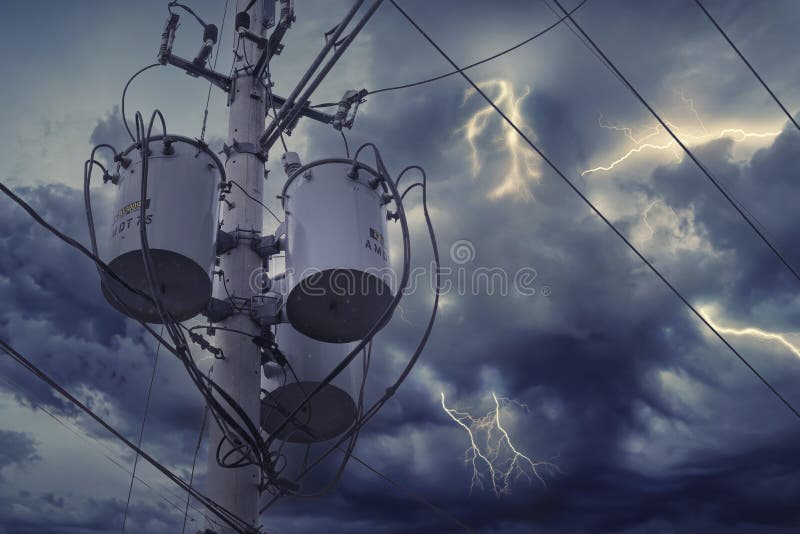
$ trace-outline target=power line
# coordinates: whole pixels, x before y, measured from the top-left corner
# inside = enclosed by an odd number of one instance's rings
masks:
[[[200,141],[204,141],[208,115],[208,111],[213,83],[214,82],[209,82],[209,84],[202,125],[200,139]],[[218,41],[221,42],[225,23],[228,10],[229,0],[226,0],[221,24],[219,34]],[[215,53],[212,71],[216,71],[216,67],[219,56],[219,44]]]
[[[783,104],[761,76],[733,42],[707,9],[705,7],[700,0],[695,0],[695,2],[708,18],[745,64],[784,113],[796,128],[800,131],[800,125],[788,110]]]
[[[302,472],[296,477],[295,481],[299,482],[316,466],[320,464],[324,459],[341,446],[344,442],[363,428],[370,419],[375,416],[394,394],[411,372],[426,345],[435,321],[441,290],[441,273],[439,253],[436,238],[427,203],[427,177],[425,171],[419,166],[413,165],[407,167],[400,172],[395,182],[387,180],[395,197],[399,200],[397,204],[399,213],[404,211],[402,197],[398,192],[397,186],[406,172],[413,170],[419,171],[422,177],[422,200],[423,214],[429,234],[434,259],[435,271],[435,286],[434,300],[428,322],[414,352],[399,377],[385,391],[383,396],[371,406],[361,418],[331,446],[313,462],[312,466],[305,466]],[[370,143],[366,143],[357,150],[354,158],[357,159],[360,151],[370,145],[374,151],[378,167],[385,176],[389,176],[376,147]],[[277,501],[277,494],[259,510],[263,512]],[[401,223],[405,222],[404,213],[401,217]],[[399,287],[404,287],[405,281]],[[403,290],[398,289],[398,295]]]
[[[80,409],[127,446],[136,452],[159,471],[184,490],[188,491],[221,520],[239,532],[246,533],[254,532],[253,528],[240,518],[236,517],[229,511],[211,499],[191,488],[178,476],[154,458],[133,443],[82,402],[66,390],[60,384],[17,351],[4,340],[0,338],[0,348],[15,361]]]
[[[157,340],[183,363],[193,381],[211,409],[212,415],[217,423],[228,432],[228,426],[232,427],[240,437],[253,446],[253,450],[259,455],[259,464],[263,463],[262,452],[266,449],[254,423],[247,418],[241,407],[217,384],[199,373],[193,361],[185,339],[177,339],[176,346],[172,346],[150,326],[141,320],[137,320],[147,332]],[[152,302],[151,296],[131,286],[111,269],[95,254],[73,238],[65,234],[46,221],[38,212],[0,181],[0,190],[26,211],[36,222],[65,242],[92,260],[103,273],[130,291]],[[212,393],[215,391],[231,407],[238,417],[236,419],[225,411]],[[141,117],[137,112],[137,132]],[[238,420],[243,421],[246,428],[242,427]],[[176,481],[180,486],[183,481]]]
[[[147,391],[146,398],[137,444],[139,448],[142,444],[143,436],[150,404],[152,391],[156,375],[161,346],[161,342],[157,342],[157,348],[154,361],[152,373]],[[134,461],[128,493],[122,523],[121,532],[124,533],[130,504],[135,477],[136,470],[138,465],[139,457],[138,453],[136,453]],[[160,336],[163,336],[164,330],[164,326],[162,325]]]
[[[553,0],[556,4],[592,46],[602,57],[605,62],[611,67],[618,77],[647,109],[673,139],[698,167],[736,211],[788,270],[800,281],[800,274],[788,261],[770,240],[757,227],[744,211],[713,175],[681,140],[648,102],[643,97],[602,50],[573,18],[562,5],[559,0]]]
[[[108,446],[101,443],[99,439],[85,433],[63,419],[47,408],[43,403],[39,403],[34,408],[40,410],[72,434],[88,444],[96,447],[101,455],[125,473],[130,475],[133,473],[121,463],[111,456],[113,452]],[[178,511],[184,511],[179,505],[162,494],[145,480],[137,475],[136,480],[138,481],[166,503]],[[7,377],[0,376],[0,381],[2,381],[25,397],[26,393],[21,385],[12,380]],[[192,509],[206,519],[213,521],[213,519],[208,517],[200,510],[193,506]],[[179,496],[168,490],[172,497],[177,497]],[[105,451],[100,450],[102,447]]]
[[[202,439],[206,424],[208,415],[208,407],[207,404],[204,410],[202,422],[194,455],[189,481],[189,486],[192,487],[195,471],[196,464],[199,453],[201,447]],[[191,494],[187,493],[186,503],[182,533],[185,533],[186,528],[191,497]]]
[[[493,55],[465,66],[462,70],[467,70],[491,61],[511,52],[542,36],[566,20],[569,16],[563,16],[558,20],[532,36],[504,50]],[[414,87],[440,80],[459,73],[458,69],[444,74],[415,82],[368,91],[369,95]],[[568,13],[573,14],[584,5],[589,0],[583,0]],[[331,103],[330,106],[338,105],[338,103]],[[320,105],[313,107],[323,107]]]
[[[389,477],[370,465],[365,461],[350,452],[350,457],[355,461],[387,482],[401,490],[419,502],[427,506],[460,527],[469,532],[476,532],[473,528],[465,524],[446,510],[434,504],[423,496],[406,486]],[[342,450],[339,446],[337,449]]]
[[[616,74],[611,68],[603,59],[583,38],[572,26],[567,20],[564,24],[570,31],[574,35],[578,38],[581,42],[611,73],[616,76]],[[555,8],[551,5],[549,0],[543,0],[548,9],[557,17],[562,16]],[[564,16],[564,20],[568,17]]]
[[[691,311],[698,318],[734,353],[737,357],[799,420],[800,412],[772,386],[770,382],[753,367],[717,330],[687,299],[621,232],[557,166],[554,162],[543,153],[539,148],[484,92],[433,40],[394,0],[389,0],[392,4],[425,39],[456,69],[473,88],[504,120],[542,159],[603,221],[642,261]]]

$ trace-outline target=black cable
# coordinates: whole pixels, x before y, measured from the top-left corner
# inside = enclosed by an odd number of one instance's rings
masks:
[[[277,121],[277,112],[273,100],[273,95],[271,87],[272,81],[271,83],[270,63],[268,60],[265,65],[265,69],[266,83],[262,78],[260,81],[267,91],[269,107],[272,111],[276,121]],[[289,152],[285,141],[283,129],[280,130],[280,138],[284,151],[285,152]]]
[[[337,486],[343,475],[351,457],[360,433],[356,430],[350,438],[350,441],[345,449],[339,448],[344,454],[336,473],[323,489],[311,494],[306,494],[292,493],[291,496],[297,498],[319,498],[325,496]],[[363,355],[362,368],[362,375],[358,397],[356,403],[356,414],[354,420],[354,426],[363,415],[365,388],[370,366],[373,341],[370,341],[362,351]],[[306,469],[308,464],[308,455],[310,451],[310,443],[309,447],[306,451],[303,469]]]
[[[476,532],[473,528],[467,525],[447,511],[431,502],[423,496],[404,485],[391,478],[370,465],[362,459],[351,453],[350,457],[358,463],[390,484],[401,490],[417,501],[429,507],[433,510],[468,532]]]
[[[233,180],[228,180],[228,184],[229,183],[236,186],[246,197],[262,206],[266,211],[270,213],[275,220],[279,223],[283,222],[268,206],[245,190],[240,184]]]
[[[203,417],[197,443],[194,454],[192,466],[189,481],[189,487],[192,487],[198,455],[201,447],[202,439],[206,424],[209,409],[207,405],[204,409]],[[185,533],[187,524],[191,495],[187,493],[186,503],[182,533]]]
[[[248,446],[248,450],[257,455],[254,463],[260,466],[261,474],[265,473],[266,467],[263,452],[268,449],[264,445],[259,429],[240,405],[226,392],[213,381],[202,375],[194,362],[186,340],[179,326],[165,310],[158,290],[160,286],[152,260],[147,234],[147,225],[141,224],[140,229],[141,251],[147,280],[159,315],[175,345],[179,357],[201,393],[209,405],[216,420],[227,436],[226,427],[220,421],[220,416]],[[160,119],[164,135],[162,139],[166,139],[166,128],[163,116],[158,109],[152,113],[148,126],[145,130],[143,117],[137,111],[136,118],[137,144],[141,155],[141,194],[140,217],[145,221],[149,160],[149,148],[152,136],[152,131],[156,118]],[[236,413],[240,419],[235,419],[225,411],[213,395],[213,391],[217,392]]]
[[[352,161],[343,160],[352,164],[355,169],[366,169],[366,166],[357,161],[359,152],[364,148],[369,146],[373,149],[378,167],[378,172],[370,171],[382,179],[383,185],[389,187],[394,195],[403,238],[403,271],[397,293],[393,298],[389,305],[377,319],[365,336],[337,365],[332,371],[321,380],[307,398],[296,406],[289,416],[285,418],[283,422],[276,427],[266,441],[267,446],[271,445],[279,434],[306,405],[310,399],[316,395],[347,367],[379,330],[392,314],[402,298],[410,273],[410,260],[411,246],[407,220],[399,193],[386,168],[375,145],[367,142],[358,149]],[[311,164],[306,165],[296,170],[292,177],[296,176],[307,169],[330,161],[331,160],[320,160]],[[284,187],[284,191],[292,179],[290,178]]]
[[[424,187],[422,183],[420,182],[416,182],[405,189],[401,196],[401,199],[404,199],[407,194],[416,187]]]
[[[26,211],[36,222],[55,235],[60,239],[93,260],[95,263],[104,273],[115,281],[120,283],[129,290],[142,296],[148,296],[128,284],[112,271],[99,257],[88,250],[80,243],[60,231],[42,218],[35,209],[34,209],[12,191],[4,184],[0,181],[0,192],[2,192],[10,198]]]
[[[618,77],[647,109],[673,139],[692,160],[709,180],[758,236],[799,282],[800,274],[788,261],[770,240],[762,233],[745,212],[712,174],[695,155],[680,139],[669,126],[635,88],[631,83],[583,29],[572,17],[561,4],[559,0],[554,0],[555,4],[561,9],[578,30],[614,71]]]
[[[578,38],[581,42],[607,69],[611,73],[618,78],[619,78],[613,70],[603,59],[580,34],[567,20],[564,24],[570,31],[574,35]],[[549,0],[543,0],[548,9],[557,17],[563,16],[551,5]]]
[[[148,413],[149,409],[152,391],[156,375],[161,346],[158,342],[152,373],[147,391],[145,404],[137,442],[137,446],[141,447]],[[121,532],[124,533],[130,504],[135,477],[136,470],[138,465],[139,457],[138,453],[136,453],[131,475],[131,479],[123,517]],[[163,337],[164,328],[162,324],[161,334]],[[187,511],[188,514],[188,506]]]
[[[343,130],[339,130],[340,133],[344,144],[347,159],[348,158],[350,158],[350,152],[347,139],[345,134]]]
[[[103,174],[108,174],[108,171],[106,167],[101,163],[97,161],[92,159],[93,160],[86,160],[85,164],[83,165],[95,165],[99,167],[105,173]]]
[[[90,435],[73,424],[69,423],[47,408],[44,402],[38,402],[36,407],[72,434],[86,443],[95,446],[100,454],[110,462],[126,474],[131,475],[131,471],[125,466],[110,455],[116,453],[103,443],[96,437]],[[160,492],[148,482],[137,475],[136,480],[147,488],[166,503],[178,511],[183,511],[181,506]],[[23,398],[28,394],[25,390],[22,385],[6,377],[0,376],[0,381],[4,382],[13,389],[15,389]],[[214,520],[205,515],[203,511],[193,507],[191,508],[206,519],[213,522]],[[181,497],[171,491],[167,490],[172,497],[179,498]],[[166,488],[159,488],[165,491]]]
[[[800,125],[788,110],[782,103],[749,61],[746,58],[710,13],[705,7],[700,0],[695,0],[695,2],[737,54],[768,93],[796,128],[800,131]]]
[[[519,127],[503,112],[467,74],[460,70],[460,74],[486,101],[548,165],[601,219],[682,302],[690,309],[692,313],[706,325],[737,357],[799,420],[800,412],[769,383],[717,330],[712,324],[707,321],[676,287],[671,284],[666,278],[617,228],[573,183],[556,165],[551,159],[547,157]],[[454,68],[459,69],[454,62],[432,39],[394,0],[389,0],[408,21]]]
[[[180,3],[176,1],[171,1],[168,5],[168,11],[172,14],[172,7],[178,7],[183,9],[193,16],[197,20],[200,25],[204,27],[204,28],[208,26],[193,10],[184,4]]]
[[[209,82],[209,84],[202,125],[200,138],[200,142],[204,141],[208,115],[208,111],[210,103],[210,98],[213,85],[213,82]],[[225,0],[225,5],[222,20],[219,31],[220,39],[224,30],[225,22],[229,4],[229,0]],[[212,70],[216,70],[217,62],[219,58],[219,53],[218,46],[215,52]]]
[[[224,271],[220,271],[220,280],[222,281],[223,287],[229,302],[233,308],[237,311],[242,311],[243,308],[241,306],[237,306],[234,302],[233,296],[228,289]]]
[[[302,480],[308,473],[334,451],[338,449],[342,443],[355,434],[375,415],[394,394],[410,373],[426,345],[434,324],[438,309],[438,305],[441,292],[441,273],[439,253],[434,230],[427,204],[427,179],[425,171],[420,166],[409,166],[402,170],[397,180],[398,182],[407,171],[415,169],[420,171],[423,179],[423,211],[434,255],[435,273],[435,295],[434,302],[426,329],[409,361],[400,376],[391,386],[387,388],[383,396],[345,433],[339,438],[337,442],[324,453],[310,466],[303,469],[296,479],[298,481]],[[279,496],[276,495],[260,509],[262,513],[276,502]],[[370,143],[366,143],[356,152],[356,157],[362,148],[370,145],[376,153],[376,159],[381,160],[376,147]],[[393,191],[396,195],[396,181],[393,185]],[[402,199],[397,205],[402,206]],[[401,222],[405,216],[403,211]]]
[[[192,360],[190,351],[183,340],[181,350],[171,345],[145,322],[137,320],[148,333],[157,340],[171,353],[183,362],[190,376],[209,405],[213,408],[212,413],[220,426],[224,427],[220,421],[220,417],[229,424],[240,432],[244,432],[235,419],[223,412],[216,414],[221,408],[221,404],[210,394],[213,388],[237,413],[243,421],[248,422],[246,414],[231,397],[214,382],[201,374]],[[150,296],[131,286],[110,269],[97,255],[91,252],[74,239],[61,232],[41,217],[36,210],[0,182],[0,190],[20,206],[39,224],[69,245],[76,249],[89,258],[108,276],[122,285],[127,289],[152,301]],[[254,443],[262,442],[259,434]],[[250,423],[251,430],[257,431],[251,421]],[[263,446],[258,450],[266,450]],[[248,439],[246,433],[244,439]]]
[[[534,35],[513,46],[484,59],[477,61],[466,66],[461,70],[467,70],[498,58],[519,48],[540,37],[565,21],[568,17],[564,16]],[[368,95],[414,87],[443,79],[459,73],[458,69],[450,72],[430,78],[415,82],[396,86],[387,87],[376,90],[372,90],[368,91]],[[570,11],[570,14],[574,13],[584,5],[589,0],[582,0],[579,4]],[[333,103],[329,105],[338,105],[338,103]],[[323,106],[314,106],[318,108]]]
[[[125,110],[125,106],[126,94],[129,86],[135,77],[147,70],[151,68],[156,67],[162,65],[159,63],[155,63],[142,68],[131,76],[126,83],[123,90],[121,100],[121,112],[123,120],[123,123],[128,134],[133,142],[137,142],[130,128],[126,117]]]
[[[263,451],[265,450],[259,429],[240,405],[226,392],[212,381],[208,379],[208,390],[202,376],[193,360],[186,340],[178,324],[166,310],[161,298],[159,289],[161,285],[153,262],[147,234],[147,224],[141,224],[139,230],[144,270],[159,316],[180,354],[185,367],[210,405],[213,412],[218,409],[220,416],[224,417],[228,423],[247,445],[247,452],[257,454],[254,463],[260,466],[260,472],[265,473]],[[167,139],[166,125],[163,115],[158,109],[152,113],[146,130],[142,116],[138,111],[136,115],[137,138],[141,159],[141,179],[140,216],[142,221],[146,221],[148,175],[152,129],[157,118],[160,119],[163,132],[163,140]],[[221,407],[214,397],[212,389],[216,391],[238,415],[245,426],[245,429]]]
[[[189,492],[213,513],[237,532],[248,533],[256,533],[255,529],[229,511],[206,496],[191,488],[178,476],[133,443],[82,402],[71,394],[59,384],[16,350],[4,340],[0,338],[0,348],[16,362],[76,406],[82,411],[132,450],[136,452],[149,463],[168,478],[184,490]]]

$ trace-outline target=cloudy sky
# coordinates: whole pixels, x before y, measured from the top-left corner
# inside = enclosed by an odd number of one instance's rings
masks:
[[[795,531],[800,524],[799,421],[500,120],[459,76],[454,76],[428,85],[369,96],[348,136],[351,148],[369,140],[378,144],[392,172],[414,163],[428,170],[430,206],[450,284],[481,269],[501,269],[508,275],[509,291],[451,290],[444,298],[431,341],[408,382],[363,432],[356,455],[478,532],[771,533]],[[800,304],[797,281],[640,104],[567,26],[561,25],[515,52],[471,70],[471,75],[649,260],[653,262],[789,402],[800,406]],[[0,62],[5,76],[0,98],[0,178],[64,232],[88,243],[82,203],[82,164],[95,143],[127,144],[119,110],[121,88],[132,73],[155,60],[167,2],[42,1],[0,5]],[[793,265],[800,265],[796,177],[800,162],[800,135],[691,0],[589,0],[574,16]],[[0,335],[132,439],[136,439],[156,351],[151,338],[104,302],[92,263],[42,230],[9,200],[0,199]],[[0,359],[0,533],[96,533],[120,531],[133,461],[131,453],[5,356]],[[261,518],[269,532],[396,533],[463,532],[462,528],[357,464],[350,465],[338,489],[323,499],[280,502]],[[521,41],[558,20],[546,1],[405,0],[400,3],[460,65],[476,61]],[[388,3],[379,11],[312,100],[335,101],[348,88],[382,89],[447,72],[449,67]],[[800,61],[793,55],[800,5],[795,1],[706,0],[706,5],[791,111],[800,99]],[[161,356],[142,446],[174,470],[188,477],[202,419],[202,403],[178,361]],[[148,70],[132,83],[128,110],[162,109],[172,132],[199,136],[208,85],[171,67]],[[288,93],[351,2],[296,1],[297,20],[272,68],[277,94]],[[423,329],[433,297],[424,287],[405,298],[393,321],[377,338],[367,397],[375,400],[403,366]],[[149,466],[139,463],[127,525],[130,532],[177,532],[182,528],[185,495]],[[306,161],[344,154],[340,136],[331,128],[303,121],[286,143]],[[428,266],[431,258],[418,197],[408,196],[416,266]],[[218,146],[228,130],[225,96],[213,91],[206,136]],[[193,58],[201,30],[184,16],[175,52]],[[271,156],[266,198],[275,207],[282,176],[277,149]],[[223,0],[188,0],[201,17],[220,25]],[[94,190],[100,224],[110,217],[111,191],[98,184]],[[219,70],[229,70],[232,7],[221,40]],[[480,457],[473,465],[468,432],[455,419],[470,426],[497,476]],[[192,505],[187,532],[202,527],[202,510]],[[201,452],[196,479],[204,490],[205,452]]]

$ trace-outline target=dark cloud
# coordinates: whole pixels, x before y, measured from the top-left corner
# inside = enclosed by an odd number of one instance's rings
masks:
[[[0,471],[8,466],[16,464],[22,466],[26,464],[40,460],[41,458],[37,452],[37,443],[30,435],[20,432],[0,429]]]
[[[459,268],[449,256],[450,244],[467,238],[475,247],[476,257],[462,268],[536,269],[535,295],[446,295],[428,350],[410,379],[362,434],[356,454],[482,532],[504,534],[539,532],[699,532],[767,533],[787,531],[797,525],[798,463],[791,446],[800,436],[785,410],[546,167],[528,185],[534,200],[486,198],[508,170],[501,123],[492,121],[478,144],[483,167],[474,174],[460,127],[484,104],[475,96],[465,100],[464,80],[452,77],[424,88],[370,95],[349,135],[351,152],[364,141],[376,141],[393,171],[417,162],[429,170],[431,205],[445,267]],[[580,169],[618,149],[620,138],[597,128],[598,113],[621,123],[647,127],[652,120],[566,28],[560,28],[512,55],[473,71],[476,80],[509,79],[519,93],[531,86],[522,110],[540,145],[694,303],[717,305],[722,320],[792,332],[800,313],[794,297],[797,284],[688,159],[640,172],[625,169],[599,177],[579,177]],[[7,204],[0,214],[0,334],[132,437],[138,433],[155,347],[136,324],[121,318],[100,296],[93,266]],[[576,17],[661,111],[677,108],[675,90],[687,89],[710,122],[721,117],[746,120],[775,110],[691,2],[626,2],[587,3]],[[458,532],[458,527],[354,463],[338,488],[321,500],[283,500],[262,519],[267,528],[291,532]],[[798,216],[793,204],[800,135],[788,126],[774,142],[742,161],[729,140],[697,145],[695,153],[759,222],[794,265],[800,262],[792,246]],[[509,430],[521,449],[538,459],[554,457],[564,473],[547,475],[546,486],[521,480],[501,499],[484,490],[469,491],[471,470],[462,460],[468,437],[437,405],[441,390],[457,408],[484,415],[491,391],[525,402],[530,410],[509,413]],[[407,7],[462,63],[509,45],[555,18],[543,5],[517,1],[488,12],[485,2],[412,3]],[[318,101],[338,98],[343,89],[366,82],[371,89],[446,72],[447,66],[386,6],[342,64],[335,84],[324,86]],[[124,502],[115,497],[90,499],[43,489],[1,495],[0,532],[104,532],[119,529]],[[162,351],[144,446],[187,475],[201,420],[201,402],[177,361]],[[787,71],[798,60],[783,53],[797,12],[794,3],[707,2],[714,13],[785,94],[795,94]],[[367,394],[374,400],[399,372],[427,318],[431,295],[421,291],[403,300],[407,323],[398,317],[379,337]],[[82,192],[61,184],[17,188],[53,224],[86,242]],[[795,358],[778,347],[731,335],[736,346],[794,403],[800,372]],[[182,526],[182,513],[137,484],[129,526],[131,531],[174,532]],[[282,81],[302,65],[335,13],[318,3],[319,18],[297,26],[275,72]],[[47,405],[95,437],[106,437],[55,396],[4,359],[2,374],[25,386],[16,399],[26,406]],[[303,160],[343,154],[342,138],[330,130],[304,122],[288,146],[309,145]],[[41,453],[27,434],[0,431],[1,466],[33,461]],[[658,198],[675,214],[646,244],[635,238],[642,225],[640,203]],[[116,108],[98,120],[89,141],[129,144]],[[98,228],[107,224],[111,193],[97,182],[93,191]],[[424,233],[414,231],[415,265],[431,261]],[[335,472],[335,457],[303,489],[319,489]],[[419,199],[410,195],[408,202],[418,226]],[[206,480],[201,466],[196,481],[202,489]]]

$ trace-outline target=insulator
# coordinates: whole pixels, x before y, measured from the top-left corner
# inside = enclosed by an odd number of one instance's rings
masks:
[[[216,44],[218,39],[218,29],[216,25],[212,24],[207,24],[204,29],[203,42],[210,41],[214,44]]]
[[[236,14],[235,21],[235,26],[236,32],[243,28],[248,30],[250,27],[250,15],[246,12],[240,12]]]

